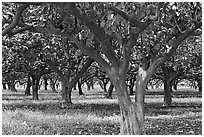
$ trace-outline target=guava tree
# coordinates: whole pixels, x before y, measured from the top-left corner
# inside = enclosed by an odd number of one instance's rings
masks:
[[[117,95],[121,113],[120,134],[144,134],[144,97],[147,84],[156,70],[156,68],[170,58],[183,41],[193,34],[201,32],[202,20],[201,15],[202,8],[200,3],[128,3],[124,2],[125,3],[50,3],[33,3],[39,8],[37,13],[41,13],[45,10],[47,14],[44,16],[39,16],[38,21],[46,20],[47,24],[42,27],[42,26],[30,23],[22,22],[17,17],[17,22],[13,21],[7,28],[3,30],[3,35],[8,34],[12,35],[19,31],[26,30],[59,35],[64,37],[75,44],[83,53],[87,55],[99,64],[100,67],[106,72],[115,88]],[[138,54],[140,57],[139,66],[136,83],[135,100],[133,103],[129,96],[127,89],[126,78],[132,51],[141,49],[142,48],[147,51],[142,55]],[[19,6],[20,10],[16,14],[25,9],[26,4],[34,4],[32,3],[25,3]],[[57,11],[57,16],[50,16],[49,12]],[[22,27],[19,29],[12,29],[17,25]],[[36,22],[31,19],[27,22]],[[117,52],[119,48],[122,52]],[[35,6],[31,6],[28,8],[33,8]],[[150,51],[154,53],[149,54]]]
[[[8,40],[4,39],[2,39],[2,82],[8,86],[8,89],[12,91],[17,92],[16,88],[15,87],[16,83],[20,81],[20,80],[24,78],[24,74],[21,71],[22,68],[21,67],[22,63],[21,60],[16,52],[15,47],[12,47],[12,46]]]
[[[78,49],[75,45],[75,44],[67,40],[67,38],[62,38],[58,36],[48,36],[47,41],[45,45],[42,49],[44,53],[42,57],[43,57],[43,61],[57,74],[62,83],[62,98],[65,104],[70,105],[72,104],[71,97],[72,88],[73,88],[86,71],[93,62],[94,61],[90,58],[86,56],[84,56],[82,52],[78,50]]]

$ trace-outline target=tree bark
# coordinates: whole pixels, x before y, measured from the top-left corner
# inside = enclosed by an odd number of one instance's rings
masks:
[[[8,85],[8,89],[12,91],[13,92],[17,92],[16,88],[15,87],[15,83],[13,82],[9,82]]]
[[[30,78],[30,76],[28,76],[27,84],[25,92],[25,95],[31,95],[30,90],[32,84]]]
[[[108,98],[112,99],[112,95],[113,89],[114,87],[112,83],[111,83],[108,90],[107,95],[106,93],[105,97]]]
[[[40,78],[36,78],[36,80],[34,77],[32,84],[33,82],[32,87],[32,99],[35,100],[39,100],[38,94],[38,90],[39,86]]]
[[[66,81],[62,81],[62,99],[64,103],[68,106],[72,105],[73,104],[71,100],[71,91],[69,86],[67,84],[69,83]]]
[[[126,82],[124,74],[120,74],[120,73],[116,71],[115,73],[109,75],[114,86],[115,87],[118,98],[118,100],[120,107],[121,114],[120,129],[120,134],[125,135],[131,135],[135,134],[140,135],[144,134],[144,113],[143,108],[144,98],[146,83],[140,78],[137,79],[137,83],[136,85],[137,89],[136,92],[137,92],[136,96],[135,103],[132,102],[128,94]]]
[[[82,92],[81,83],[79,79],[78,81],[78,85],[79,95],[84,95],[83,90]]]
[[[172,90],[172,86],[170,82],[169,84],[167,80],[164,80],[164,102],[163,106],[169,106],[167,107],[172,106],[172,95],[171,97]]]

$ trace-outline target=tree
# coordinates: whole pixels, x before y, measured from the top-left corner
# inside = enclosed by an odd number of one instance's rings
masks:
[[[144,116],[143,111],[144,97],[146,86],[148,82],[158,66],[166,61],[175,51],[182,42],[201,26],[200,18],[197,22],[192,22],[189,24],[196,24],[190,28],[180,28],[181,24],[171,29],[178,32],[169,33],[165,32],[169,35],[165,35],[166,39],[161,42],[168,43],[170,47],[166,53],[159,57],[158,57],[151,62],[147,62],[146,58],[143,58],[141,67],[139,67],[136,84],[136,95],[135,100],[136,106],[132,103],[127,93],[126,85],[125,79],[128,68],[130,58],[131,50],[135,44],[135,41],[141,32],[149,26],[153,24],[154,25],[158,25],[155,20],[164,21],[165,23],[166,19],[162,19],[161,15],[167,13],[168,10],[173,20],[177,21],[173,24],[178,23],[178,18],[176,19],[176,12],[169,9],[173,6],[161,3],[155,6],[151,5],[138,5],[148,9],[149,15],[147,12],[148,19],[143,22],[136,21],[130,16],[121,10],[112,6],[109,8],[117,14],[121,15],[124,19],[132,24],[138,29],[134,31],[130,30],[130,37],[123,51],[123,59],[122,61],[116,57],[116,54],[113,49],[113,44],[109,38],[107,37],[111,35],[109,31],[107,33],[107,27],[102,28],[97,25],[92,18],[87,15],[82,14],[75,4],[71,3],[72,4],[67,4],[66,8],[69,10],[72,15],[76,17],[87,26],[101,44],[102,51],[105,55],[108,62],[99,56],[96,51],[85,45],[79,42],[76,38],[71,38],[81,50],[99,63],[100,66],[106,71],[115,87],[118,98],[121,111],[122,119],[121,126],[121,130],[120,130],[122,134],[142,134],[144,129],[143,125],[144,121],[143,118]],[[111,26],[115,22],[114,15],[110,12],[108,23],[111,22]],[[111,32],[116,35],[118,33],[113,26]],[[120,35],[117,40],[119,42],[119,46],[123,41]],[[146,32],[146,36],[150,36],[153,33],[147,34]],[[160,47],[163,44],[157,41]],[[163,8],[163,12],[159,12],[161,8]],[[187,27],[188,23],[186,23],[184,27]],[[152,32],[153,27],[151,27],[150,32]],[[178,5],[179,8],[184,5]],[[184,12],[179,16],[183,16]],[[186,4],[188,6],[192,6],[187,4]],[[158,51],[162,49],[161,47]],[[139,12],[142,13],[142,11]]]
[[[53,33],[67,38],[74,43],[84,53],[97,62],[102,69],[106,72],[115,88],[121,112],[121,121],[120,134],[144,134],[144,97],[147,84],[158,67],[171,57],[181,43],[190,36],[199,33],[202,24],[201,11],[202,11],[200,3],[55,3],[49,5],[55,5],[55,9],[60,11],[58,17],[48,17],[46,21],[49,24],[43,28],[40,25],[36,26],[30,26],[26,24],[21,24],[22,28],[32,31],[37,31],[43,33]],[[142,48],[146,50],[140,58],[139,66],[136,83],[135,102],[132,102],[127,91],[126,78],[130,60],[133,49],[137,51]],[[15,32],[10,29],[9,34],[15,34]],[[46,3],[39,6],[47,7]],[[122,50],[118,54],[118,49]],[[122,57],[117,55],[122,53]],[[154,53],[149,54],[151,50]]]
[[[44,62],[49,65],[49,66],[58,76],[62,83],[62,98],[64,102],[67,106],[72,104],[71,97],[72,88],[73,88],[85,72],[93,62],[93,60],[82,54],[73,43],[69,42],[67,38],[63,38],[55,36],[49,36],[50,38],[47,43],[49,43],[44,47],[44,51],[46,51],[46,53],[43,57]],[[60,39],[62,39],[62,42],[60,42]]]
[[[21,80],[24,76],[24,75],[21,71],[22,68],[20,67],[22,64],[21,59],[19,59],[19,57],[16,51],[16,48],[12,46],[13,42],[12,44],[13,41],[9,42],[8,39],[3,39],[2,42],[2,51],[3,49],[2,56],[3,60],[2,61],[2,69],[3,83],[6,83],[8,85],[8,89],[14,92],[18,92],[17,91],[15,87],[16,83]]]

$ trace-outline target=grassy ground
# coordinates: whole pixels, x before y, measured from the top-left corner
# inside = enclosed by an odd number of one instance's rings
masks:
[[[72,96],[74,104],[72,108],[65,109],[60,108],[60,95],[57,93],[53,93],[50,91],[39,91],[39,101],[35,101],[31,100],[31,97],[24,96],[22,90],[16,93],[4,90],[2,96],[2,134],[5,135],[52,135],[56,134],[63,135],[73,134],[80,135],[91,135],[89,134],[98,135],[103,135],[110,134],[108,135],[119,134],[119,118],[120,113],[115,94],[113,99],[105,99],[102,91],[98,88],[91,91],[84,90],[85,95],[79,96],[76,91],[73,91]],[[162,107],[163,96],[161,91],[154,93],[157,91],[152,91],[147,93],[145,101],[145,122],[146,134],[153,135],[185,135],[187,134],[202,135],[202,102],[201,93],[194,91],[181,90],[174,93],[173,103],[174,107],[166,108],[168,107]],[[134,100],[134,95],[130,97]]]

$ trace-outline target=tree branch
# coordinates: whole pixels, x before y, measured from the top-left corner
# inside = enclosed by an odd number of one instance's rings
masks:
[[[109,60],[113,66],[118,67],[120,66],[120,60],[117,58],[115,53],[113,49],[111,44],[110,44],[109,40],[106,35],[104,29],[100,27],[94,22],[85,16],[81,14],[79,10],[76,7],[74,3],[70,3],[68,4],[67,5],[68,9],[71,14],[77,18],[87,26],[96,37],[98,40],[102,45],[102,50],[103,52]]]
[[[100,66],[105,70],[110,69],[110,65],[97,53],[95,49],[89,47],[84,43],[82,43],[79,41],[73,36],[68,38],[70,39],[70,40],[74,42],[79,49],[84,53],[86,54],[98,63],[99,63]]]
[[[73,78],[73,79],[70,83],[71,87],[73,85],[74,86],[82,76],[84,73],[90,66],[94,61],[90,58],[89,57],[86,61],[86,62],[83,66],[79,73],[77,74],[75,78]]]
[[[138,21],[134,18],[133,18],[127,14],[123,11],[113,6],[109,7],[109,9],[110,10],[124,18],[124,19],[128,21],[133,25],[136,27],[140,27],[142,24],[142,23]]]
[[[16,13],[14,17],[13,16],[13,20],[9,26],[5,28],[2,32],[2,36],[6,35],[7,34],[14,28],[15,28],[15,27],[18,23],[20,19],[20,17],[22,13],[30,4],[28,2],[27,4],[23,4],[16,9]]]

